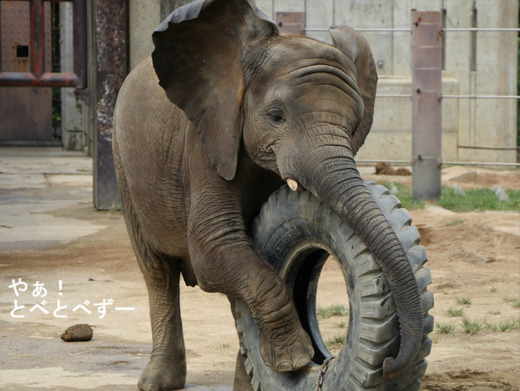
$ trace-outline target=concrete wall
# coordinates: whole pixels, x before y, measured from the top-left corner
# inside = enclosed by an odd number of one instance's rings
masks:
[[[492,27],[518,27],[518,0],[261,0],[256,0],[257,6],[275,19],[276,12],[291,11],[306,12],[306,24],[308,28],[321,28],[344,24],[359,28],[411,28],[411,9],[445,11],[445,28]],[[445,32],[445,68],[443,72],[443,95],[516,95],[517,52],[518,48],[516,32],[449,32]],[[516,100],[464,99],[454,99],[444,98],[443,103],[443,160],[448,161],[483,161],[516,162]],[[365,145],[358,154],[359,159],[390,160],[409,160],[411,155],[411,99],[380,97],[376,102],[374,125]],[[378,68],[380,78],[378,94],[411,94],[411,34],[407,32],[364,32],[371,45]],[[131,68],[149,55],[153,49],[151,34],[165,13],[166,3],[173,4],[177,0],[130,0],[130,18]],[[330,43],[330,37],[327,31],[312,31],[307,36]],[[503,151],[495,148],[510,148]]]
[[[129,0],[129,6],[130,16],[129,20],[130,38],[130,69],[132,69],[143,60],[149,56],[153,50],[152,34],[155,29],[161,20],[160,4],[160,0]]]
[[[153,50],[152,33],[162,20],[168,16],[174,9],[191,2],[191,0],[129,0],[130,20],[130,68],[132,69],[151,54]]]

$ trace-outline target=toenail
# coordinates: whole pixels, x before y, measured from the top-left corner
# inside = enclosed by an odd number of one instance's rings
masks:
[[[288,362],[281,362],[277,367],[277,371],[282,372],[292,371],[293,369],[292,365]]]
[[[311,360],[311,358],[309,357],[301,357],[296,363],[295,368],[297,369],[302,368],[308,364]]]

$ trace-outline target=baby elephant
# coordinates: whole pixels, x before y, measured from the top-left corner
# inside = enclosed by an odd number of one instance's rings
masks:
[[[249,306],[259,330],[261,355],[267,365],[277,371],[293,371],[308,365],[314,354],[310,339],[300,324],[291,296],[283,282],[254,248],[249,229],[250,223],[270,194],[288,180],[308,190],[325,203],[357,232],[377,259],[389,282],[398,312],[401,329],[401,344],[398,357],[385,359],[384,375],[393,376],[411,365],[420,346],[422,334],[422,307],[414,277],[403,250],[390,226],[364,186],[353,159],[371,127],[377,79],[374,63],[368,44],[357,32],[345,27],[333,29],[334,46],[300,36],[280,36],[275,24],[246,0],[199,0],[177,10],[152,34],[155,47],[151,60],[146,60],[133,70],[122,87],[117,102],[113,143],[116,171],[128,231],[148,288],[153,338],[153,348],[150,360],[139,381],[140,390],[168,390],[181,388],[185,385],[186,363],[179,304],[179,282],[181,273],[187,285],[199,285],[204,291],[225,293],[233,303],[239,297]],[[252,390],[239,353],[234,390]]]

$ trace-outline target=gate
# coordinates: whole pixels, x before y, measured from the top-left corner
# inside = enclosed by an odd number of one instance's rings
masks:
[[[48,142],[53,140],[52,115],[52,87],[74,87],[82,90],[87,86],[86,73],[87,45],[86,0],[74,0],[74,7],[74,73],[52,73],[52,39],[51,0],[0,0],[0,103],[0,141],[31,141]],[[64,0],[52,0],[53,4]]]
[[[21,71],[0,72],[0,86],[67,87],[86,88],[87,35],[86,28],[86,0],[53,0],[51,2],[74,1],[74,46],[75,50],[74,73],[52,73],[47,70],[44,62],[50,58],[49,45],[47,51],[45,43],[50,38],[46,28],[45,20],[50,12],[45,12],[50,8],[45,6],[44,2],[50,2],[51,0],[0,0],[0,20],[4,20],[2,14],[18,3],[29,3],[29,28],[30,32],[29,41],[25,44],[16,44],[15,52],[20,54],[29,61],[29,69]],[[0,62],[3,71],[4,67],[3,55],[10,49],[6,46],[4,51],[4,36],[8,34],[2,30],[0,37],[0,44],[2,48]]]

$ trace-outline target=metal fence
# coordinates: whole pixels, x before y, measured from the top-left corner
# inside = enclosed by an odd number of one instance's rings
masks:
[[[482,99],[499,100],[520,100],[520,95],[467,94],[442,94],[442,99],[465,99],[478,100]],[[499,32],[516,32],[520,34],[520,28],[472,28],[443,28],[443,33],[458,32],[472,32],[476,33]],[[511,167],[520,167],[520,163],[485,162],[473,161],[443,161],[444,164],[457,165],[484,166]],[[361,32],[402,32],[409,33],[412,37],[412,28],[392,28],[388,27],[374,28],[354,28]],[[508,151],[516,151],[520,153],[520,147],[516,146],[506,147],[491,147],[458,145],[458,148],[465,149]],[[379,94],[375,97],[380,98],[403,99],[412,99],[412,93],[408,94]],[[411,165],[412,161],[400,160],[385,160],[385,162],[397,165]],[[327,32],[332,26],[328,28],[305,28],[305,32]],[[369,164],[376,163],[381,160],[375,160],[359,159],[358,162]],[[516,116],[520,115],[519,111]]]
[[[392,19],[399,27],[374,26],[374,21],[378,14],[372,14],[367,21],[372,27],[356,27],[356,11],[351,16],[344,11],[347,5],[353,6],[354,2],[342,0],[331,0],[318,3],[312,0],[273,0],[267,1],[257,0],[257,4],[271,10],[273,19],[278,20],[283,8],[285,12],[292,8],[299,11],[292,14],[303,14],[303,26],[298,26],[303,33],[320,39],[321,33],[327,33],[330,27],[325,26],[331,22],[331,27],[350,21],[350,25],[360,32],[372,34],[383,33],[384,38],[399,32],[399,37],[405,37],[408,32],[411,40],[414,27],[411,20],[407,21],[402,14],[396,19]],[[458,135],[464,134],[461,142],[457,141],[457,152],[451,155],[458,157],[454,160],[467,160],[468,156],[460,152],[464,150],[487,151],[516,151],[520,157],[520,151],[517,145],[509,141],[513,136],[512,119],[509,115],[502,125],[506,135],[503,139],[503,143],[489,143],[490,147],[482,144],[484,134],[478,124],[474,112],[479,106],[475,101],[518,101],[520,97],[518,92],[503,95],[491,92],[505,90],[491,89],[487,90],[481,89],[482,93],[478,93],[476,86],[466,84],[461,92],[452,89],[446,94],[442,93],[442,99],[470,102],[466,104],[471,109],[463,109],[458,115],[461,121],[469,121],[470,125],[466,128],[461,128],[458,124]],[[452,21],[453,28],[445,25],[449,22],[446,14],[450,13],[450,9],[439,9],[443,17],[443,24],[442,33],[445,38],[451,34],[468,33],[467,41],[476,46],[470,48],[472,57],[468,66],[468,71],[476,71],[478,61],[476,50],[480,36],[484,35],[483,39],[487,39],[486,35],[490,33],[520,33],[520,28],[492,26],[484,27],[478,27],[479,21],[477,17],[479,11],[475,1],[472,8],[467,9],[472,13],[470,17],[466,16],[466,22],[459,20]],[[519,167],[520,163],[508,163],[481,161],[444,161],[444,163],[451,164]],[[378,92],[377,99],[412,99],[414,94],[413,88],[409,93],[384,93]],[[410,165],[412,161],[400,160],[385,161],[396,164]],[[363,7],[368,10],[371,3],[355,2],[356,6]],[[387,8],[394,7],[390,3],[382,2],[375,2]],[[468,23],[469,27],[457,27],[457,23]],[[371,163],[375,160],[365,160],[359,159],[359,163]],[[285,22],[296,22],[285,15]],[[326,21],[323,27],[314,27],[320,25],[320,20]],[[398,5],[404,10],[404,1]],[[306,22],[313,23],[313,27],[308,27]],[[495,158],[485,158],[481,160],[494,160]],[[443,46],[448,42],[443,37]],[[316,17],[316,12],[320,12],[320,17]],[[505,91],[512,92],[510,88],[506,88]],[[465,143],[464,138],[471,141]],[[395,75],[391,71],[388,75]],[[325,34],[322,39],[327,39]],[[497,130],[499,134],[503,130]],[[438,1],[436,6],[440,6]],[[500,159],[497,155],[496,160]],[[506,110],[514,110],[510,108]]]

